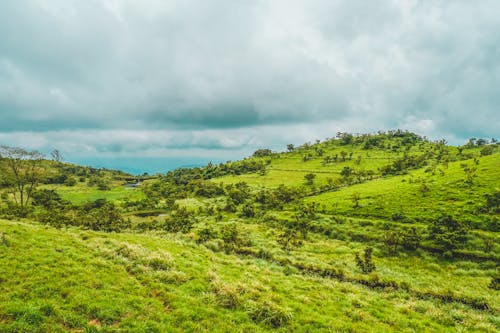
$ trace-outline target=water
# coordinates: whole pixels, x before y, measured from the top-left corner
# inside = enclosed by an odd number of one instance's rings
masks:
[[[150,157],[118,157],[112,158],[108,157],[100,158],[80,158],[68,159],[68,162],[98,168],[103,168],[120,170],[135,175],[141,175],[145,173],[151,174],[162,173],[182,167],[197,167],[206,165],[210,162],[217,163],[225,162],[225,160],[217,160],[205,158],[191,157],[170,158]]]

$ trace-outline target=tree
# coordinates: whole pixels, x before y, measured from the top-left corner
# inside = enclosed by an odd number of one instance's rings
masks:
[[[57,162],[61,162],[63,159],[63,157],[61,153],[58,149],[55,149],[51,152],[51,156],[53,160]]]
[[[34,190],[39,183],[41,178],[42,171],[40,166],[43,158],[43,155],[36,150],[30,151],[18,147],[0,146],[0,157],[5,159],[5,166],[2,172],[7,181],[13,188],[14,200],[20,207],[24,211],[28,205]]]
[[[291,152],[294,150],[294,145],[292,144],[287,144],[287,149],[290,153]]]

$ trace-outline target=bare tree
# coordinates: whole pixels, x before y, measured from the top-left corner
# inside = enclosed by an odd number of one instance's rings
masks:
[[[58,149],[54,149],[51,153],[51,156],[54,161],[58,162],[62,162],[63,158],[62,154],[61,153]]]
[[[43,158],[42,154],[36,150],[30,151],[18,147],[0,146],[0,157],[4,159],[3,168],[1,171],[2,175],[13,188],[13,193],[14,201],[24,209],[28,204],[31,198],[33,192],[40,181],[42,171],[40,166]]]

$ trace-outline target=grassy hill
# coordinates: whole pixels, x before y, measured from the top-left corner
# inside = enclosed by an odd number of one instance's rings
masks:
[[[282,153],[260,150],[245,160],[198,168],[177,170],[144,182],[140,188],[128,189],[122,187],[127,175],[103,173],[91,182],[89,177],[79,178],[76,184],[44,184],[39,190],[53,190],[59,195],[34,202],[32,211],[24,218],[12,216],[4,204],[3,215],[10,220],[0,220],[0,331],[11,332],[147,332],[184,331],[261,332],[273,330],[305,332],[470,331],[495,332],[500,329],[498,204],[500,187],[500,154],[498,145],[473,142],[461,147],[447,146],[444,141],[432,142],[411,133],[394,131],[369,135],[339,134],[334,138],[289,149]],[[92,184],[107,178],[108,189],[99,189]]]

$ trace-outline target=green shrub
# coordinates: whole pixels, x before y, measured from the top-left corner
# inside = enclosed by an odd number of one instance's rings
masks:
[[[376,269],[375,265],[372,260],[372,255],[373,249],[369,247],[364,250],[364,258],[363,260],[357,252],[355,256],[356,264],[361,270],[364,274],[368,274],[372,272]]]
[[[169,232],[180,232],[185,233],[189,232],[192,228],[195,221],[193,212],[189,211],[184,207],[180,207],[167,218],[165,222],[165,230]]]
[[[450,215],[443,215],[434,220],[428,228],[428,238],[441,253],[452,252],[463,247],[467,239],[468,233],[468,228],[466,224],[460,221],[456,220]]]

